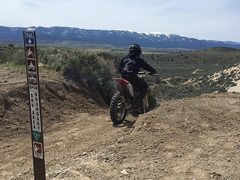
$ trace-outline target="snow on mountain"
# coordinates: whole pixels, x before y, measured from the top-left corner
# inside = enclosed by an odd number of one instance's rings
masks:
[[[52,44],[54,42],[56,43],[64,41],[75,42],[71,44],[91,44],[106,45],[118,47],[126,47],[133,43],[137,43],[144,47],[157,48],[176,48],[199,49],[204,49],[214,47],[227,47],[236,48],[240,49],[240,43],[234,42],[213,41],[209,40],[200,40],[193,38],[185,37],[174,34],[168,34],[157,32],[151,32],[147,33],[137,32],[126,30],[103,30],[83,29],[71,27],[61,27],[57,26],[51,27],[20,27],[8,27],[0,26],[0,42],[6,42],[22,43],[22,35],[24,30],[35,30],[37,35],[38,41],[41,45],[41,42]]]

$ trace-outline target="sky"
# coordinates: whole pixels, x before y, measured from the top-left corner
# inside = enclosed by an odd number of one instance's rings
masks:
[[[225,41],[231,41],[240,42],[240,0],[115,0],[38,0],[0,0],[1,7],[0,16],[0,26],[21,27],[39,26],[48,27],[54,26],[75,27],[83,29],[117,30],[121,29],[144,33],[155,32],[160,32],[166,34],[172,34],[199,39]]]

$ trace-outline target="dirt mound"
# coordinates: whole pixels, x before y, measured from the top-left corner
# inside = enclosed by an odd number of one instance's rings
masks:
[[[86,130],[78,134],[78,126],[74,131],[75,138],[80,137],[86,137],[81,140],[75,140],[69,136],[69,141],[85,144],[81,148],[69,142],[65,145],[71,147],[71,154],[61,154],[60,157],[69,156],[63,160],[52,159],[47,176],[51,179],[59,179],[63,178],[76,179],[105,179],[109,180],[114,179],[157,179],[175,179],[179,180],[192,179],[213,179],[217,180],[232,179],[236,180],[240,178],[240,173],[239,166],[240,160],[239,153],[240,149],[239,132],[239,116],[240,96],[236,94],[215,94],[186,99],[169,101],[162,104],[159,108],[154,110],[135,119],[129,116],[125,123],[114,128],[108,118],[102,121],[94,124],[95,130],[91,131],[87,128],[90,124],[86,125],[85,127],[89,133],[91,132],[91,139],[87,136],[80,136],[86,133]],[[62,161],[66,164],[56,167],[56,164]],[[102,127],[98,127],[101,123]],[[88,143],[84,142],[88,139]],[[101,129],[104,129],[99,133]]]
[[[73,114],[81,112],[86,112],[90,114],[98,114],[103,112],[105,106],[104,101],[95,94],[92,94],[88,92],[83,88],[77,86],[70,81],[68,81],[56,73],[50,72],[45,71],[40,73],[40,88],[42,108],[42,116],[43,120],[44,128],[47,131],[50,126],[54,123],[58,123],[64,121],[67,116]],[[28,97],[28,91],[26,81],[26,74],[24,69],[14,68],[1,67],[0,72],[1,79],[0,86],[0,127],[1,133],[0,137],[4,137],[12,135],[19,135],[30,132],[29,114]]]
[[[44,141],[46,172],[47,179],[63,179],[106,180],[119,179],[126,180],[137,179],[142,180],[175,179],[180,180],[191,179],[211,179],[220,180],[231,179],[236,180],[240,179],[240,172],[239,168],[240,160],[240,135],[239,131],[240,127],[240,95],[227,93],[203,95],[199,97],[168,101],[161,103],[160,107],[136,118],[129,115],[124,123],[118,126],[113,126],[107,110],[100,108],[103,103],[100,99],[96,102],[94,97],[99,97],[89,93],[83,88],[76,87],[72,82],[65,80],[54,73],[48,72],[41,72],[41,85],[44,128]],[[25,78],[25,71],[5,69],[4,72],[0,69],[2,77],[0,87],[1,114],[0,121],[1,125],[0,148],[0,179],[15,179],[20,180],[33,179],[32,152],[30,133],[25,134],[29,129],[28,100]],[[9,74],[5,79],[4,73]]]
[[[175,100],[163,103],[159,108],[139,117],[134,125],[133,131],[128,135],[118,139],[118,143],[108,147],[103,154],[114,154],[113,160],[115,164],[120,157],[125,157],[120,164],[124,164],[129,179],[196,179],[240,179],[240,173],[239,166],[240,160],[239,153],[240,147],[239,134],[240,122],[240,113],[239,109],[240,105],[240,96],[236,94],[224,94],[216,95],[207,95],[189,99]]]

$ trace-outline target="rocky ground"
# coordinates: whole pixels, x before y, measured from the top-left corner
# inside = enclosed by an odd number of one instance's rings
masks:
[[[123,180],[136,179],[143,180],[174,179],[172,180],[201,179],[240,180],[240,122],[240,95],[236,93],[210,94],[192,98],[162,102],[158,108],[138,117],[127,116],[127,120],[122,125],[114,126],[110,120],[108,110],[101,99],[97,96],[88,92],[83,88],[79,88],[71,82],[65,80],[57,74],[43,71],[40,80],[41,86],[43,119],[44,129],[46,179],[74,179],[93,180],[97,179],[108,180],[116,179]],[[5,67],[0,67],[0,133],[0,179],[33,179],[32,154],[28,105],[28,100],[25,70]]]

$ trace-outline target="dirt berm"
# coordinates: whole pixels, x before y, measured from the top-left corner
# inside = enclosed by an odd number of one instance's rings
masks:
[[[159,108],[138,117],[127,116],[127,120],[121,126],[114,126],[110,120],[108,111],[100,98],[95,101],[98,96],[94,95],[66,80],[52,72],[41,72],[41,89],[44,132],[46,175],[47,179],[116,180],[130,179],[147,180],[170,179],[176,180],[195,179],[201,179],[240,180],[240,174],[240,110],[240,94],[210,94],[192,98],[162,102]],[[33,179],[32,155],[28,106],[28,101],[25,70],[4,67],[0,67],[0,128],[1,132],[0,139],[0,179]]]

